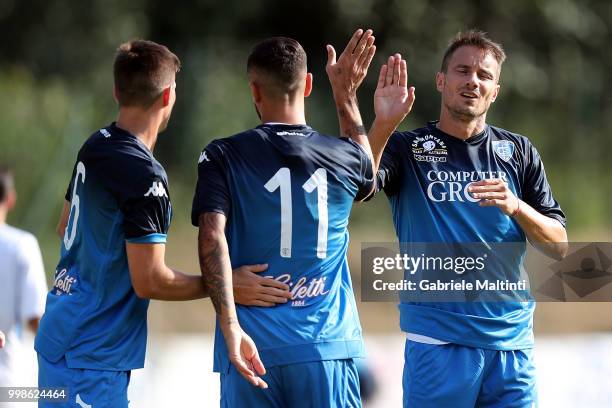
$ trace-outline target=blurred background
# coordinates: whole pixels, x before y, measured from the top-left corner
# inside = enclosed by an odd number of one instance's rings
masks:
[[[34,233],[41,243],[49,283],[59,254],[59,240],[54,233],[76,154],[84,141],[94,131],[113,121],[117,110],[112,95],[112,65],[116,46],[132,38],[146,38],[165,44],[181,58],[183,67],[177,78],[177,102],[168,129],[161,135],[154,154],[167,169],[175,213],[166,252],[169,265],[197,274],[196,230],[188,223],[200,150],[212,139],[231,135],[259,124],[251,102],[245,74],[246,59],[253,44],[271,35],[295,37],[307,50],[309,70],[315,75],[314,90],[306,105],[309,124],[323,133],[336,134],[338,129],[331,91],[325,74],[326,44],[331,43],[340,52],[357,27],[374,29],[378,52],[359,94],[361,111],[366,125],[372,122],[372,100],[378,69],[387,56],[398,51],[408,60],[410,84],[416,87],[417,98],[413,111],[400,129],[418,128],[439,115],[439,98],[433,82],[448,39],[462,29],[479,28],[504,45],[508,58],[502,70],[500,96],[489,113],[487,122],[528,136],[543,158],[552,188],[568,217],[569,238],[574,241],[609,241],[612,237],[612,166],[609,159],[612,148],[612,46],[612,2],[567,0],[466,1],[386,0],[237,1],[187,0],[175,3],[152,0],[94,0],[86,1],[0,0],[0,129],[0,162],[14,168],[19,203],[7,222]],[[534,318],[541,363],[540,388],[559,383],[553,375],[564,375],[562,384],[576,384],[590,372],[596,385],[567,392],[581,406],[612,406],[612,397],[604,379],[612,374],[610,353],[595,353],[592,366],[578,358],[597,344],[604,350],[611,350],[612,303],[541,303]],[[149,314],[151,341],[148,364],[166,375],[188,373],[207,379],[210,375],[210,344],[214,315],[208,300],[179,303],[152,302]],[[370,406],[395,406],[400,390],[402,341],[394,303],[359,303],[374,374],[381,377],[378,397]],[[381,194],[373,202],[355,207],[352,214],[350,259],[357,298],[360,290],[359,265],[360,242],[395,241],[387,199]],[[173,349],[189,350],[189,345],[198,350],[203,360],[168,358]],[[213,405],[216,397],[203,395],[204,406]],[[564,361],[578,361],[582,366],[553,365]],[[157,370],[141,383],[151,385]]]

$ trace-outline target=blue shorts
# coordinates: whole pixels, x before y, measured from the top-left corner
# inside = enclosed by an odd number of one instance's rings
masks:
[[[485,407],[522,408],[532,408],[537,406],[537,398],[532,349],[501,351],[468,347],[454,344],[434,345],[407,340],[405,348],[405,362],[403,376],[403,406],[413,408],[443,407],[464,408]]]
[[[269,388],[264,390],[253,386],[237,372],[233,365],[230,365],[229,372],[221,374],[221,408],[258,407],[283,408],[287,407],[298,408],[320,408],[333,407],[352,408],[361,407],[359,384],[359,379],[356,365],[353,359],[320,361],[270,367],[262,378],[267,382]]]
[[[128,408],[127,390],[130,378],[130,371],[110,371],[68,368],[64,358],[55,363],[50,362],[38,353],[38,388],[67,388],[68,401],[64,403],[50,402],[39,402],[39,408]]]

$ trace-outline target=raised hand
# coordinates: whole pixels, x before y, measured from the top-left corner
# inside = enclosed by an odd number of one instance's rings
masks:
[[[334,94],[343,93],[353,96],[365,77],[376,50],[374,43],[375,38],[372,31],[368,29],[364,32],[362,29],[358,29],[353,35],[349,42],[336,62],[336,51],[332,45],[327,45],[327,49],[328,59],[326,67],[326,71],[332,87]]]
[[[396,128],[411,110],[415,99],[415,87],[407,88],[408,77],[406,61],[402,59],[399,53],[389,57],[387,63],[381,67],[377,86],[374,97],[374,108],[376,116],[376,121],[387,124],[390,127]]]
[[[371,149],[373,168],[375,173],[378,169],[384,149],[389,138],[401,122],[411,110],[415,99],[415,87],[407,87],[408,78],[406,61],[402,59],[400,54],[396,54],[388,58],[387,64],[381,67],[377,86],[374,97],[374,108],[376,116],[368,135],[368,139]]]

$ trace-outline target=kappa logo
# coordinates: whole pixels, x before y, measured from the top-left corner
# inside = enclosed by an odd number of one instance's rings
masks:
[[[507,140],[501,140],[499,141],[492,141],[493,149],[496,155],[506,162],[508,162],[512,158],[515,148],[514,142]]]
[[[110,131],[109,133],[106,129],[102,128],[101,130],[100,128],[100,133],[106,138],[110,138],[111,136]]]
[[[198,163],[202,163],[204,161],[210,162],[210,160],[207,155],[206,150],[202,151],[199,157],[199,159]]]
[[[161,181],[157,182],[154,181],[152,185],[144,196],[147,197],[151,195],[155,197],[168,197],[167,193]]]
[[[76,398],[76,402],[80,407],[85,408],[92,408],[92,405],[86,403],[81,399],[80,394],[77,394]]]
[[[419,136],[414,139],[412,145],[412,150],[414,157],[417,161],[434,162],[446,162],[447,160],[448,151],[445,143],[438,138],[430,134],[423,137]]]

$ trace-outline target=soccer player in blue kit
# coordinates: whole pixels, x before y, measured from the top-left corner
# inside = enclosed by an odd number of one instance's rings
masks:
[[[146,317],[149,299],[174,300],[188,300],[208,296],[200,275],[186,275],[165,265],[165,244],[172,213],[167,177],[164,169],[152,154],[159,133],[166,128],[176,99],[175,78],[180,66],[180,60],[164,46],[146,40],[135,40],[119,46],[114,63],[114,94],[120,108],[117,121],[91,135],[79,151],[57,231],[63,238],[60,258],[35,343],[39,364],[39,388],[67,388],[66,404],[50,400],[39,402],[40,407],[80,406],[119,408],[128,406],[127,391],[131,370],[144,367],[147,331]],[[272,303],[289,294],[284,285],[271,279],[263,279],[247,286],[251,295],[278,295],[266,300]],[[251,271],[262,270],[260,266],[245,265],[234,277],[250,277]],[[243,351],[247,353],[255,346],[246,337],[243,342]],[[241,294],[237,296],[250,304],[258,299]]]
[[[506,242],[567,243],[565,215],[553,197],[539,154],[526,137],[486,124],[486,113],[499,94],[501,66],[506,56],[502,47],[477,30],[457,34],[444,53],[441,69],[436,76],[436,88],[441,94],[441,119],[409,132],[397,132],[389,139],[369,137],[376,167],[379,162],[376,191],[383,189],[390,201],[396,232],[400,242],[480,242],[491,243]],[[531,407],[537,404],[533,357],[533,322],[534,302],[403,302],[399,304],[401,329],[407,334],[403,383],[405,407]],[[566,245],[551,245],[549,250],[563,257]]]
[[[199,228],[200,264],[218,317],[215,344],[214,370],[221,374],[221,407],[360,407],[359,381],[354,359],[364,357],[364,346],[346,258],[348,243],[348,219],[353,202],[369,196],[373,187],[373,173],[367,139],[359,116],[354,93],[364,77],[375,50],[371,31],[358,30],[336,63],[334,49],[328,46],[328,71],[333,88],[342,85],[335,78],[337,72],[349,72],[346,83],[351,89],[338,100],[340,92],[334,91],[344,134],[367,142],[363,148],[350,139],[325,136],[305,124],[304,101],[312,90],[312,75],[307,72],[305,52],[297,41],[282,37],[270,38],[256,45],[248,58],[247,69],[254,104],[263,124],[236,135],[211,142],[202,153],[192,213],[192,223]],[[269,275],[291,286],[292,299],[288,303],[269,308],[234,306],[231,294],[231,266],[261,262],[269,263]],[[263,369],[234,359],[241,349],[237,345],[244,332],[252,337],[268,370],[262,378],[256,377]],[[378,125],[371,130],[395,128],[404,116],[391,115],[395,101],[388,97],[376,110]],[[399,56],[390,71],[399,83],[400,63]],[[377,136],[383,139],[392,135],[390,131]],[[269,386],[266,391],[250,384]],[[381,88],[394,86],[383,81]],[[239,373],[252,378],[250,383]]]

